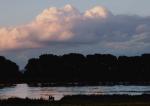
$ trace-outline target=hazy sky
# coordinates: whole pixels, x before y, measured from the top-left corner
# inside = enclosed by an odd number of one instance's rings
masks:
[[[1,12],[0,19],[0,26],[7,25],[7,26],[16,25],[29,22],[30,21],[34,19],[43,9],[53,6],[58,7],[62,7],[67,4],[70,4],[74,6],[80,10],[81,11],[83,11],[92,7],[96,5],[101,5],[106,7],[115,14],[135,14],[143,16],[150,16],[149,8],[150,2],[150,0],[0,0],[0,14]]]
[[[0,54],[14,61],[18,64],[23,68],[29,58],[33,57],[37,57],[42,54],[47,53],[63,54],[66,53],[74,52],[87,54],[92,53],[111,53],[117,55],[139,55],[143,53],[150,53],[150,15],[149,8],[150,0],[0,0]]]

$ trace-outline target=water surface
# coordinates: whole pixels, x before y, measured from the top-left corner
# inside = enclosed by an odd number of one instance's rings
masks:
[[[91,94],[100,95],[107,95],[120,94],[137,95],[146,94],[150,94],[150,86],[128,86],[124,85],[106,86],[95,86],[71,87],[31,87],[26,84],[16,84],[18,85],[8,87],[0,88],[0,99],[5,99],[13,97],[26,98],[26,97],[31,98],[41,98],[48,99],[48,95],[49,97],[50,95],[55,97],[55,100],[60,100],[63,96],[68,95],[93,95]]]

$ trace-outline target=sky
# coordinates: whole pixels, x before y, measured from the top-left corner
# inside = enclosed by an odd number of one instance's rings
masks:
[[[143,16],[148,16],[150,15],[149,8],[150,1],[148,0],[0,0],[0,11],[1,15],[0,20],[0,26],[9,26],[22,24],[27,23],[33,20],[36,16],[38,14],[46,8],[48,8],[52,6],[58,7],[62,7],[67,4],[70,4],[74,6],[80,10],[81,11],[83,11],[97,5],[101,5],[106,7],[115,14],[135,14]]]
[[[17,63],[20,67],[22,69],[30,58],[38,57],[39,55],[47,53],[62,54],[73,52],[86,54],[93,53],[110,53],[116,55],[139,55],[143,53],[150,53],[150,15],[149,8],[150,0],[0,0],[0,54],[12,60]]]

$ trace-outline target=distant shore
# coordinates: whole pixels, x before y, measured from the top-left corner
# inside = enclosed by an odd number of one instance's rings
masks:
[[[17,85],[18,84],[26,84],[31,87],[69,87],[80,86],[78,87],[83,86],[114,86],[118,85],[133,86],[150,86],[150,82],[138,82],[134,83],[130,82],[71,82],[61,83],[63,82],[59,83],[60,82],[54,83],[49,83],[35,82],[29,82],[31,83],[26,82],[22,82],[20,83],[0,83],[0,88],[8,87]]]
[[[112,84],[110,85],[120,84],[118,85],[127,84],[150,84],[150,76],[149,78],[150,72],[150,54],[143,54],[139,56],[115,56],[111,54],[91,54],[85,55],[77,53],[70,53],[68,54],[61,55],[47,54],[43,54],[41,55],[37,58],[33,58],[29,59],[24,69],[25,70],[21,72],[18,65],[14,62],[2,56],[0,56],[0,68],[1,72],[0,77],[0,83],[37,83],[54,83],[53,86],[55,85],[59,85],[61,86],[66,84],[67,83],[79,83],[76,85],[99,85],[97,84],[103,85]]]
[[[122,85],[131,86],[129,85],[140,86],[150,86],[150,82],[144,82],[146,83],[142,82],[133,83],[131,82],[114,82],[116,83],[110,82],[91,82],[93,83],[87,82],[75,82],[71,83],[72,82],[68,83],[25,83],[27,84],[31,87],[62,87],[63,86],[67,87],[70,86],[68,87],[73,86],[109,86]]]
[[[110,96],[106,95],[101,96],[95,95],[90,95],[88,96],[84,95],[77,95],[73,96],[67,96],[63,97],[60,101],[53,101],[41,99],[27,99],[12,98],[5,100],[0,100],[0,106],[32,106],[150,106],[150,95],[133,96],[125,95],[114,95]]]

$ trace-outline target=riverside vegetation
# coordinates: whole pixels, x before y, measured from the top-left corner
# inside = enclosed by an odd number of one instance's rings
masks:
[[[19,71],[19,66],[15,63],[9,60],[2,56],[0,58],[0,83],[10,84],[17,83],[31,83],[29,84],[38,83],[52,83],[58,86],[64,85],[64,84],[68,83],[73,84],[75,83],[79,85],[88,85],[109,84],[116,84],[120,83],[127,84],[149,84],[150,82],[150,54],[144,54],[140,56],[121,56],[117,57],[113,55],[109,54],[99,54],[87,55],[85,56],[81,54],[73,53],[69,53],[71,54],[67,54],[60,56],[55,55],[51,54],[45,54],[38,57],[40,58],[35,58],[29,59],[29,60],[25,67],[25,72],[23,73]]]
[[[87,55],[85,56],[81,54],[71,53],[60,56],[49,54],[42,55],[38,58],[34,58],[30,59],[25,67],[25,72],[19,71],[19,66],[15,63],[9,60],[2,56],[0,56],[0,89],[6,86],[10,86],[17,83],[27,83],[32,85],[36,85],[38,83],[43,83],[45,86],[45,83],[52,86],[63,86],[69,83],[71,86],[75,84],[76,85],[87,85],[110,84],[114,85],[117,84],[143,84],[150,85],[150,54],[144,54],[140,56],[121,56],[117,57],[113,55],[109,54],[99,54]],[[5,100],[0,100],[0,106],[150,106],[150,95],[132,96],[124,95],[100,96],[92,95],[90,96],[78,95],[76,96],[66,96],[59,101],[50,101],[41,99],[37,100],[26,99],[12,98]]]
[[[32,99],[32,100],[27,98],[25,99],[13,98],[5,100],[0,100],[0,106],[149,106],[150,104],[150,96],[148,95],[135,96],[123,95],[125,96],[117,95],[109,96],[105,95],[101,96],[91,95],[87,96],[83,95],[78,95],[74,96],[67,96],[63,98],[59,101],[51,101],[40,99]]]

